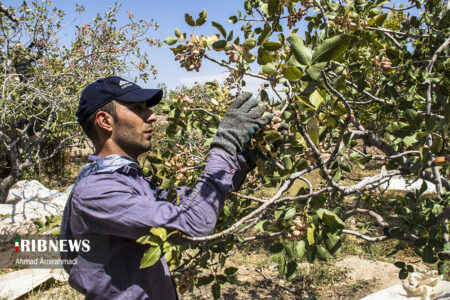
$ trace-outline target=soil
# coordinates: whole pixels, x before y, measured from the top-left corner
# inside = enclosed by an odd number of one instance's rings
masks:
[[[351,256],[336,261],[335,266],[340,269],[341,275],[334,278],[333,282],[324,283],[307,287],[308,279],[295,279],[291,282],[281,279],[274,264],[264,267],[254,265],[256,258],[254,255],[245,265],[230,263],[238,268],[237,278],[241,284],[237,285],[226,284],[222,287],[222,299],[306,299],[314,296],[318,299],[359,299],[384,288],[401,283],[398,275],[400,270],[391,263],[370,260],[357,256]],[[203,287],[190,294],[186,293],[180,299],[213,299],[210,287]],[[304,263],[299,266],[300,272],[304,275],[314,276],[313,272],[310,264]]]

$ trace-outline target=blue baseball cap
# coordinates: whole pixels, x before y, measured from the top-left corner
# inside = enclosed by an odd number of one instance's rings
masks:
[[[81,95],[78,108],[76,112],[77,119],[80,124],[89,116],[102,106],[114,100],[129,102],[145,102],[148,107],[156,105],[161,101],[163,93],[161,89],[144,89],[130,81],[117,76],[110,76],[96,81],[88,85],[83,91]]]

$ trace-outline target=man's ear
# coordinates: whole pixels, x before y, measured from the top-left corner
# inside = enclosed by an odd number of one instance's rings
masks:
[[[98,111],[95,117],[95,125],[101,130],[103,130],[110,133],[112,132],[114,124],[114,119],[112,115],[108,113],[103,111]]]

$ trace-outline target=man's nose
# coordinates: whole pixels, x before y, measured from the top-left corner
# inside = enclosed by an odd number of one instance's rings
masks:
[[[149,111],[149,114],[147,118],[146,117],[146,121],[149,123],[152,123],[156,121],[157,121],[157,116],[153,111]]]

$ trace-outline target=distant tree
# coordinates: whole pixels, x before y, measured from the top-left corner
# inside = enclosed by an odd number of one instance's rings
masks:
[[[123,25],[118,24],[116,16],[120,8],[120,4],[112,7],[103,15],[98,14],[92,22],[82,25],[77,24],[72,41],[62,41],[64,24],[63,19],[65,13],[47,1],[24,1],[22,5],[15,7],[0,6],[0,140],[1,154],[0,203],[5,201],[9,188],[23,176],[26,171],[45,161],[50,160],[63,149],[74,145],[85,140],[76,121],[75,112],[81,91],[87,84],[101,77],[135,71],[141,80],[146,80],[157,73],[154,66],[150,64],[148,56],[141,51],[144,46],[159,46],[160,42],[149,37],[149,30],[157,27],[157,24],[135,19],[132,13],[128,13],[128,22]],[[84,7],[76,5],[77,12],[83,13]]]

